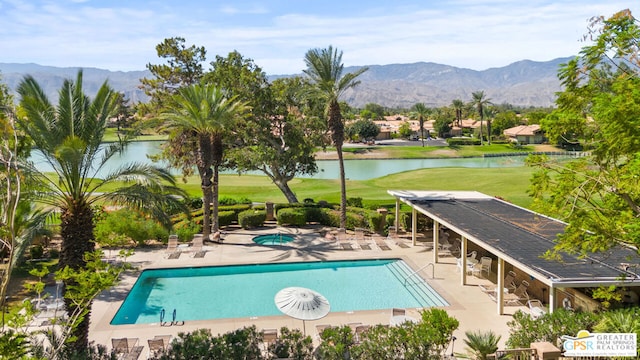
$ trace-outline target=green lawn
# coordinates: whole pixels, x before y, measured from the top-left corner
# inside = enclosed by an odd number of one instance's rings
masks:
[[[525,167],[515,168],[444,168],[424,169],[394,174],[379,178],[361,181],[355,180],[347,181],[347,197],[361,197],[365,203],[390,203],[394,202],[393,198],[386,193],[390,189],[425,190],[455,190],[478,191],[494,196],[498,196],[523,207],[529,206],[531,202],[526,192],[529,185],[529,180],[533,170]],[[220,195],[234,198],[245,197],[258,202],[286,202],[285,198],[277,188],[267,177],[254,175],[220,175]],[[339,202],[340,193],[339,188],[339,180],[295,179],[290,182],[290,186],[297,196],[299,201],[309,198],[316,200],[326,200],[332,202]],[[191,178],[185,187],[192,196],[200,196],[199,180]]]

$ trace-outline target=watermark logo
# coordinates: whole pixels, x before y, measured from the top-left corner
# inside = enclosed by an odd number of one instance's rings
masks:
[[[563,340],[564,357],[593,356],[637,356],[637,334],[633,333],[591,333],[585,330],[580,330],[575,337],[564,335],[560,338]]]

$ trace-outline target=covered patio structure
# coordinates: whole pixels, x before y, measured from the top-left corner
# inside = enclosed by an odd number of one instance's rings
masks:
[[[591,299],[575,289],[595,288],[612,285],[627,288],[628,303],[637,302],[640,285],[640,270],[637,250],[618,245],[604,253],[595,253],[582,257],[574,254],[560,253],[561,259],[547,259],[543,255],[554,247],[557,236],[563,232],[566,224],[560,221],[478,192],[466,191],[435,191],[387,190],[396,199],[395,220],[397,229],[402,202],[412,208],[411,238],[415,246],[417,237],[418,215],[424,215],[433,221],[433,262],[437,263],[441,255],[440,236],[442,229],[455,233],[460,243],[460,281],[464,286],[467,282],[467,254],[470,248],[479,251],[497,261],[496,290],[497,314],[504,314],[504,298],[508,291],[504,283],[505,273],[510,270],[517,270],[520,281],[525,280],[531,284],[531,291],[548,304],[551,313],[562,304],[590,308]]]

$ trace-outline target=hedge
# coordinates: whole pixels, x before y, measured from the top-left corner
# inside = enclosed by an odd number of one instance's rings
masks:
[[[451,138],[448,138],[447,141],[448,145],[452,146],[463,145],[480,145],[480,139],[476,138],[464,138],[455,137]]]
[[[251,209],[238,213],[238,222],[241,227],[245,229],[262,226],[266,220],[266,211],[256,211]]]
[[[307,223],[306,217],[306,212],[304,208],[282,208],[277,213],[277,224],[280,225],[303,226]]]

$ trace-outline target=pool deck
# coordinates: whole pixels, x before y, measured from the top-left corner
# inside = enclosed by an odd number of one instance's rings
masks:
[[[139,344],[145,347],[142,357],[148,354],[147,340],[157,335],[171,335],[175,337],[180,332],[189,332],[206,327],[215,335],[252,325],[259,329],[278,329],[283,326],[302,329],[303,322],[285,315],[254,318],[243,318],[197,321],[189,321],[182,325],[162,326],[158,323],[139,325],[109,325],[112,319],[135,282],[140,270],[152,268],[160,268],[288,262],[367,259],[400,258],[417,270],[431,262],[433,258],[432,250],[425,244],[400,248],[395,241],[385,240],[391,250],[382,250],[371,240],[367,240],[372,250],[361,250],[356,241],[352,241],[354,250],[343,250],[337,242],[328,240],[320,235],[321,227],[296,228],[270,228],[253,230],[236,229],[227,233],[222,244],[205,243],[203,248],[206,252],[203,258],[195,258],[187,247],[178,259],[169,259],[166,250],[162,248],[137,250],[133,256],[127,259],[138,271],[125,273],[120,283],[112,289],[101,294],[94,302],[91,315],[90,340],[98,344],[104,344],[111,348],[111,338],[139,338]],[[496,303],[476,285],[489,283],[489,280],[467,275],[467,285],[462,286],[454,257],[442,257],[434,267],[432,280],[430,267],[418,273],[451,305],[444,308],[449,314],[459,320],[460,326],[455,333],[454,352],[464,354],[464,331],[475,330],[492,331],[501,336],[500,348],[504,348],[509,333],[507,323],[517,310],[528,311],[524,306],[505,306],[506,315],[497,315]],[[390,323],[391,309],[370,311],[332,312],[320,320],[306,321],[306,334],[316,338],[315,326],[320,324],[339,325],[358,323],[373,325]],[[278,232],[296,235],[295,241],[280,246],[263,246],[251,242],[253,236]],[[407,309],[407,315],[418,318],[420,309]],[[211,306],[215,306],[217,299],[211,299]],[[171,313],[164,319],[171,322]]]

